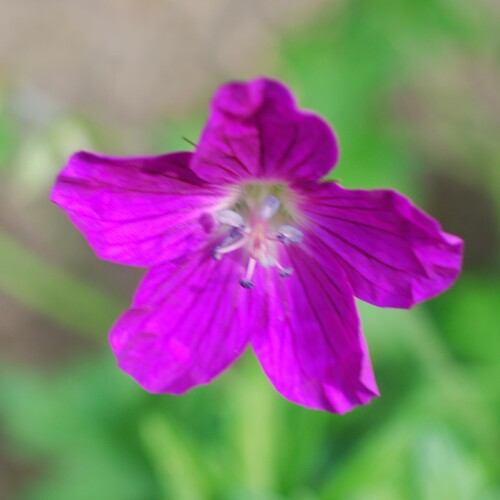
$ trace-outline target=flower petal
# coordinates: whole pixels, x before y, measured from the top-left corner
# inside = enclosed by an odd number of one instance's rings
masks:
[[[168,263],[155,267],[147,273],[134,299],[132,308],[121,317],[111,331],[110,342],[121,369],[132,376],[141,385],[150,392],[180,394],[194,386],[209,382],[238,358],[245,348],[252,322],[254,305],[249,299],[249,293],[238,284],[241,274],[241,251],[234,252],[217,261],[210,257],[210,249],[205,248],[177,263]]]
[[[309,226],[309,244],[324,266],[329,266],[332,261],[338,262],[343,268],[353,288],[356,297],[378,306],[406,308],[435,296],[451,286],[460,273],[463,250],[463,242],[459,237],[443,232],[438,222],[416,207],[406,198],[391,190],[347,190],[332,182],[302,189],[298,208],[309,219],[305,224]]]
[[[118,263],[139,266],[148,266],[175,258],[205,240],[213,225],[213,218],[208,214],[221,208],[231,195],[229,191],[219,186],[209,186],[188,168],[192,155],[188,153],[177,153],[153,157],[133,158],[114,158],[81,151],[72,156],[58,178],[51,197],[52,201],[61,206],[87,239],[99,257]]]
[[[357,405],[367,404],[378,392],[365,342],[361,332],[351,288],[341,268],[337,267],[327,270],[318,266],[314,258],[291,245],[282,251],[281,261],[292,267],[295,273],[284,279],[277,278],[272,270],[267,272],[266,289],[269,295],[268,307],[265,313],[267,320],[267,328],[257,330],[251,341],[262,367],[278,391],[289,400],[307,407],[341,413],[349,411]]]
[[[193,169],[200,177],[212,182],[234,182],[244,179],[268,179],[293,181],[302,180],[317,180],[327,174],[336,163],[338,156],[337,142],[329,125],[316,115],[298,110],[290,93],[281,83],[267,79],[258,79],[248,83],[235,82],[222,86],[213,99],[210,118],[200,139],[193,164]]]

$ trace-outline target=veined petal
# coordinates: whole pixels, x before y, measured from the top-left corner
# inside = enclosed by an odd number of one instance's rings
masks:
[[[194,386],[209,382],[241,355],[247,344],[253,321],[255,304],[250,301],[249,293],[238,284],[241,274],[241,252],[237,251],[218,262],[211,258],[209,249],[205,248],[179,263],[168,263],[154,268],[147,273],[136,294],[132,307],[120,318],[111,331],[110,342],[121,369],[132,376],[141,385],[150,392],[180,394]]]
[[[118,263],[139,266],[149,266],[175,258],[196,247],[206,239],[214,224],[212,214],[223,206],[231,196],[229,189],[213,185],[209,186],[189,169],[192,153],[176,153],[153,157],[129,158],[116,158],[85,152],[80,152],[72,156],[58,178],[51,196],[52,201],[61,206],[87,239],[99,257]]]
[[[251,340],[257,356],[265,372],[279,392],[289,400],[307,407],[343,414],[358,405],[365,405],[378,394],[366,344],[361,332],[351,288],[341,268],[337,267],[327,270],[319,266],[316,261],[302,250],[289,245],[282,250],[281,261],[294,269],[293,275],[285,279],[279,279],[268,270],[266,288],[269,297],[266,310],[262,313],[267,319],[266,327],[256,331]]]
[[[306,217],[309,228],[308,244],[312,247],[322,265],[328,267],[333,262],[338,262],[344,270],[357,297],[378,306],[409,308],[415,304],[431,298],[449,288],[460,274],[464,242],[459,237],[443,232],[438,222],[416,207],[406,198],[391,190],[348,190],[330,182],[303,189],[299,197],[299,208]]]
[[[222,86],[213,99],[210,117],[200,139],[192,166],[193,170],[201,177],[212,182],[233,182],[246,179],[268,179],[293,181],[304,180],[318,180],[333,168],[338,158],[338,146],[334,135],[329,125],[316,115],[299,111],[289,91],[280,83],[267,79],[258,79],[248,83],[235,82]]]

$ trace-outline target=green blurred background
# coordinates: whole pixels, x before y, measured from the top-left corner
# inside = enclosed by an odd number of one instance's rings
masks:
[[[500,498],[500,286],[499,282],[500,130],[499,4],[494,0],[257,0],[140,0],[62,2],[55,0],[0,1],[0,499],[47,500],[186,500],[209,499],[252,500],[355,500],[491,500]],[[263,74],[281,78],[294,89],[302,106],[316,110],[333,124],[343,149],[335,178],[350,188],[389,187],[404,192],[467,242],[463,276],[449,293],[407,312],[359,305],[382,397],[344,417],[306,410],[285,401],[271,389],[251,353],[214,383],[179,397],[148,395],[117,369],[105,338],[111,323],[127,305],[142,271],[99,261],[61,212],[47,200],[55,175],[73,150],[90,149],[116,155],[144,154],[189,148],[182,136],[195,141],[206,118],[208,99],[218,84],[229,79],[244,79]]]

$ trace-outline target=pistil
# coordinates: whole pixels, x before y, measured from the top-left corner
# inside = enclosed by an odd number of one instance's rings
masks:
[[[281,202],[274,195],[267,195],[261,203],[256,213],[251,211],[247,214],[248,226],[245,222],[245,218],[238,212],[228,209],[223,210],[218,213],[216,218],[219,223],[230,227],[229,235],[212,251],[212,257],[217,260],[221,259],[223,255],[242,248],[246,248],[248,252],[248,261],[246,271],[240,282],[242,287],[248,289],[254,288],[255,285],[252,280],[258,263],[267,268],[276,267],[281,277],[286,278],[292,274],[293,269],[289,267],[285,268],[277,260],[277,247],[278,243],[286,245],[301,243],[303,236],[303,232],[291,225],[284,224],[275,229],[271,223],[272,219],[277,215],[281,207]],[[247,202],[247,206],[253,205]]]

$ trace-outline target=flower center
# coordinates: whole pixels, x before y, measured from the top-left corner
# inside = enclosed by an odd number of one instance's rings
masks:
[[[238,211],[227,209],[221,210],[216,217],[217,221],[228,228],[227,236],[213,249],[212,256],[215,260],[219,260],[226,254],[241,248],[246,248],[249,256],[246,271],[240,281],[242,287],[249,289],[254,287],[252,279],[258,262],[266,268],[276,267],[283,278],[290,276],[294,270],[289,267],[283,267],[278,260],[278,244],[288,245],[302,242],[303,232],[291,225],[275,223],[280,219],[279,213],[282,206],[277,197],[273,195],[267,195],[256,208],[252,203],[246,203],[246,212],[245,217]]]

